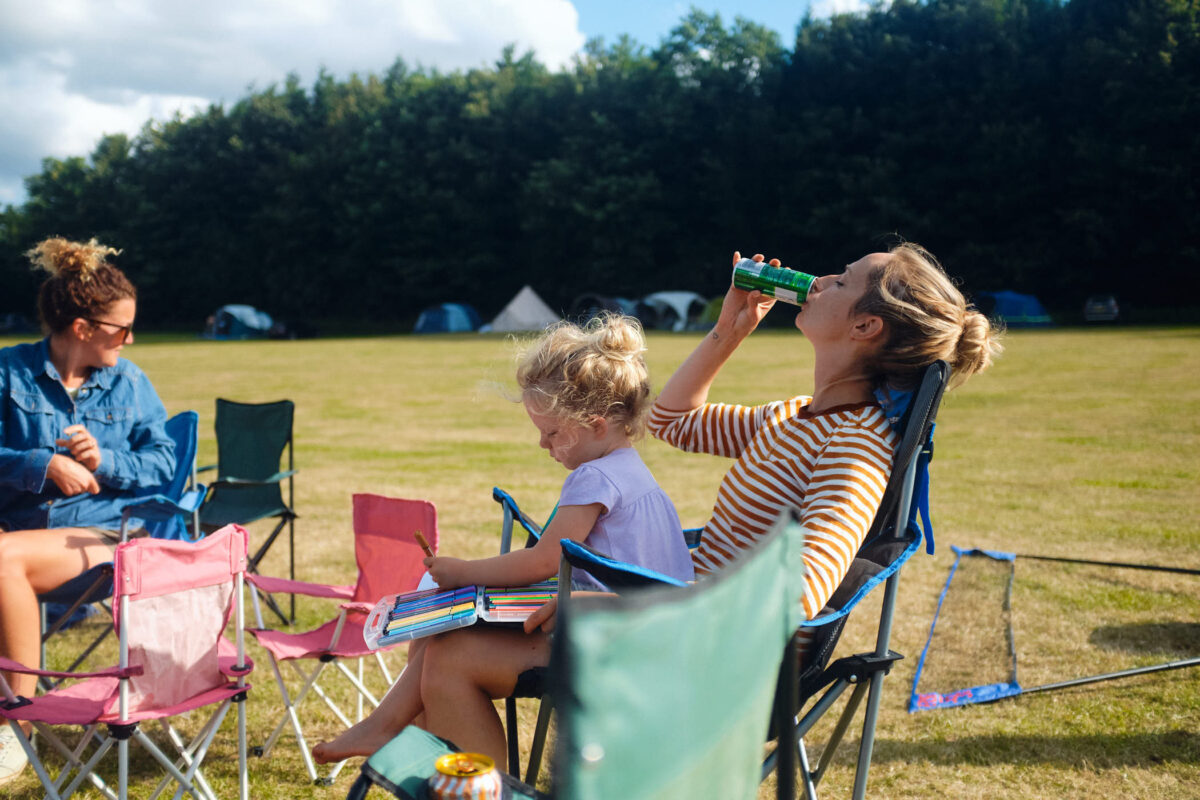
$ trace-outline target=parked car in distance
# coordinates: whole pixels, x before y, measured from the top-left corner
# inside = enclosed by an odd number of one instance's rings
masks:
[[[1084,305],[1084,317],[1087,322],[1109,322],[1116,321],[1119,316],[1119,308],[1116,298],[1110,294],[1103,295],[1092,295],[1087,298]]]

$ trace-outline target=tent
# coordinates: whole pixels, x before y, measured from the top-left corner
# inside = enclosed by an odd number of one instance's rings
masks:
[[[661,291],[646,296],[643,301],[657,312],[658,321],[655,327],[666,330],[677,331],[692,329],[698,325],[708,303],[706,299],[694,292],[686,291]]]
[[[560,316],[550,309],[531,287],[526,284],[485,329],[498,332],[542,330],[548,325],[560,320]]]
[[[472,306],[460,303],[443,303],[423,310],[419,316],[414,327],[414,333],[436,333],[474,331],[480,327],[481,321],[477,312]]]
[[[271,316],[248,305],[230,304],[221,307],[208,319],[202,337],[216,340],[226,340],[266,338],[271,334],[273,323]]]
[[[586,293],[574,298],[567,316],[571,319],[582,323],[604,312],[623,314],[635,317],[646,327],[654,327],[657,320],[657,311],[644,302],[621,297],[614,297],[590,293]]]
[[[993,292],[978,292],[975,301],[977,306],[986,316],[1002,319],[1008,327],[1020,327],[1047,326],[1051,324],[1051,319],[1037,298],[1033,296],[1005,290]]]

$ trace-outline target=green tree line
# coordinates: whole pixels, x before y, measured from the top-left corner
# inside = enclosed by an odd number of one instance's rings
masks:
[[[0,213],[0,310],[30,312],[36,279],[22,253],[43,236],[93,237],[124,250],[118,261],[139,286],[143,321],[194,329],[221,303],[250,303],[289,321],[401,324],[435,301],[462,300],[490,316],[526,282],[558,309],[585,291],[633,298],[662,288],[722,293],[733,249],[779,255],[794,268],[824,274],[899,235],[930,247],[970,292],[1005,288],[1034,293],[1051,309],[1077,309],[1087,294],[1107,291],[1142,309],[1194,306],[1200,268],[1200,14],[1195,0],[896,0],[861,14],[800,20],[790,47],[759,24],[691,11],[657,46],[593,40],[570,68],[554,71],[510,48],[493,67],[446,73],[395,62],[386,72],[338,80],[323,72],[309,88],[295,78],[193,116],[148,123],[138,136],[107,135],[88,158],[45,159],[41,173],[27,178],[28,201]]]

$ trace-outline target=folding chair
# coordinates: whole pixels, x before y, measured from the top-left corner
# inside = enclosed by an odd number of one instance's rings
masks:
[[[317,682],[329,664],[345,676],[357,692],[357,719],[363,719],[363,698],[376,707],[380,702],[363,682],[363,658],[373,655],[389,687],[393,681],[381,652],[368,649],[362,636],[366,617],[381,596],[415,589],[424,573],[424,553],[413,532],[420,531],[436,552],[438,538],[436,508],[427,501],[390,498],[372,494],[354,494],[353,499],[353,520],[358,577],[356,585],[330,586],[249,574],[249,582],[263,592],[284,592],[342,600],[339,616],[304,634],[272,630],[265,628],[256,593],[252,595],[258,629],[249,631],[269,653],[285,710],[264,746],[255,753],[267,757],[289,722],[311,779],[318,784],[330,785],[346,762],[338,762],[326,778],[319,777],[309,751],[297,710],[311,691],[323,700],[346,727],[354,724]],[[288,691],[278,664],[288,662],[303,682],[294,695]],[[342,660],[358,659],[358,674],[351,673]],[[301,660],[314,660],[311,670],[306,671],[297,664]]]
[[[894,451],[892,471],[875,519],[847,574],[827,604],[815,618],[800,624],[817,632],[806,650],[799,677],[794,735],[797,743],[800,775],[807,799],[816,800],[816,789],[864,698],[868,700],[864,711],[852,797],[861,800],[865,795],[884,678],[902,655],[889,648],[900,569],[925,540],[927,552],[932,554],[934,545],[928,510],[928,465],[933,453],[932,434],[936,417],[950,374],[949,365],[939,360],[927,368],[903,415],[891,419],[902,440]],[[885,585],[874,650],[829,661],[849,614],[866,595],[881,584]],[[852,691],[814,769],[811,765],[803,738],[850,687]],[[770,772],[781,746],[763,763],[763,778]]]
[[[63,676],[82,680],[32,699],[15,697],[1,675],[0,684],[5,699],[0,716],[8,720],[50,798],[67,798],[87,779],[109,797],[127,798],[130,738],[136,740],[168,774],[153,793],[156,798],[172,781],[195,797],[213,798],[212,791],[198,769],[230,706],[237,702],[240,797],[248,798],[245,752],[245,678],[253,666],[244,658],[242,580],[246,565],[247,533],[234,525],[195,543],[144,538],[120,544],[116,549],[114,602],[120,646],[118,666],[89,673],[63,673],[34,670],[12,661],[0,660],[3,669],[54,677]],[[26,720],[67,761],[57,778],[52,778],[19,724]],[[185,743],[167,719],[212,704],[217,707],[190,743]],[[178,753],[177,758],[166,755],[140,727],[141,721],[158,720]],[[116,743],[119,776],[115,793],[95,770]],[[83,726],[82,740],[72,749],[50,729],[55,725]],[[235,621],[235,643],[223,637],[232,616]],[[100,735],[100,725],[106,726],[107,735]]]
[[[775,688],[794,684],[796,656],[789,644],[801,616],[803,532],[791,514],[784,514],[751,553],[720,575],[700,584],[644,589],[613,596],[572,598],[561,594],[550,672],[560,717],[552,795],[574,800],[701,797],[750,798],[757,794],[762,743],[774,709],[781,725],[790,722],[790,706]],[[347,798],[363,800],[372,785],[380,785],[402,799],[424,797],[424,783],[433,774],[436,757],[452,751],[454,746],[411,725],[366,762]],[[514,797],[542,797],[532,787],[506,775],[502,778]],[[569,585],[569,567],[563,567],[559,585]],[[785,798],[793,783],[780,781]]]
[[[294,404],[288,400],[259,404],[248,404],[218,398],[216,402],[215,429],[218,452],[218,464],[201,467],[200,472],[216,469],[217,478],[211,482],[209,494],[200,510],[200,526],[207,531],[235,523],[245,526],[263,519],[278,519],[277,524],[250,558],[248,571],[257,573],[259,564],[286,525],[288,532],[289,556],[289,578],[295,580],[294,533],[294,475],[293,432]],[[289,615],[285,615],[272,598],[267,603],[285,623],[295,620],[295,602],[293,596]],[[286,451],[287,469],[279,469]],[[283,495],[283,483],[287,483],[287,499]]]
[[[165,484],[141,490],[123,510],[121,527],[123,541],[131,526],[142,525],[154,539],[194,539],[199,536],[198,509],[205,493],[205,487],[196,483],[196,459],[198,435],[198,413],[188,410],[171,417],[165,424],[166,433],[175,444],[176,472]],[[54,635],[69,625],[77,610],[87,604],[96,603],[104,604],[112,592],[112,562],[106,562],[39,596],[42,635],[41,666],[46,664],[45,643]],[[65,671],[75,671],[106,638],[112,628],[106,628]],[[53,623],[49,621],[49,607],[58,606]],[[42,685],[48,687],[49,683],[43,680]]]
[[[530,784],[535,783],[539,774],[553,706],[546,696],[546,669],[540,668],[527,671],[520,676],[512,694],[505,699],[505,724],[509,772],[519,778],[519,733],[517,701],[522,698],[539,699],[538,713],[524,780]],[[674,579],[659,573],[608,559],[581,545],[576,545],[573,552],[582,553],[590,552],[607,564],[611,563],[614,567],[609,571],[598,561],[590,563],[587,570],[613,590],[651,585],[655,583],[678,584]],[[499,488],[493,488],[493,499],[502,507],[502,520],[500,553],[511,551],[516,525],[524,531],[526,536],[524,547],[533,547],[540,537],[542,528],[525,513],[511,495]],[[699,545],[701,528],[689,528],[682,532],[690,549]]]

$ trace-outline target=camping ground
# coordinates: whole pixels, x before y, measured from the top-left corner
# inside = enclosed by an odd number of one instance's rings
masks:
[[[955,544],[1024,553],[1200,567],[1200,542],[1195,513],[1200,465],[1200,327],[1012,330],[1006,337],[1007,351],[996,367],[947,397],[938,424],[931,474],[937,554],[914,556],[901,581],[893,648],[905,654],[886,684],[868,796],[880,798],[1200,798],[1200,669],[1174,671],[977,706],[909,715],[905,712],[911,678]],[[531,427],[513,396],[511,339],[476,335],[220,343],[140,334],[126,354],[149,373],[171,414],[191,407],[201,413],[201,464],[214,463],[213,402],[217,396],[252,402],[290,398],[296,402],[297,578],[342,584],[353,579],[349,495],[358,491],[429,499],[437,505],[443,553],[477,557],[495,553],[500,515],[489,494],[495,484],[507,489],[535,517],[545,516],[565,475],[537,446]],[[1200,577],[1130,575],[1061,565],[1019,566],[1012,613],[1023,682],[1030,684],[1200,655]],[[811,352],[793,330],[768,330],[752,337],[720,376],[711,397],[754,403],[802,392]],[[639,446],[687,525],[703,522],[726,461],[675,452],[655,440]],[[331,789],[310,786],[289,735],[269,760],[251,760],[252,798],[344,797],[358,765],[353,762]],[[983,585],[976,614],[951,627],[969,647],[950,653],[942,668],[948,681],[995,671],[999,606]],[[278,694],[265,656],[252,645],[258,664],[249,703],[251,745],[262,743],[278,712]],[[696,343],[698,334],[653,334],[647,354],[658,386]],[[232,722],[228,722],[210,758],[209,777],[220,797],[234,796]],[[878,606],[870,601],[852,620],[840,652],[866,649],[872,634],[868,621]],[[852,779],[851,755],[843,752],[822,785],[829,797],[846,796]],[[146,796],[158,779],[145,760],[137,760],[132,797]],[[42,797],[31,772],[5,790],[19,800]],[[313,731],[331,735],[338,724],[317,705],[308,705]],[[316,601],[300,603],[303,625],[328,619],[331,609]],[[285,549],[276,546],[264,571],[283,575]],[[534,716],[528,702],[522,711],[526,745]],[[818,746],[828,730],[823,726],[811,738]]]

